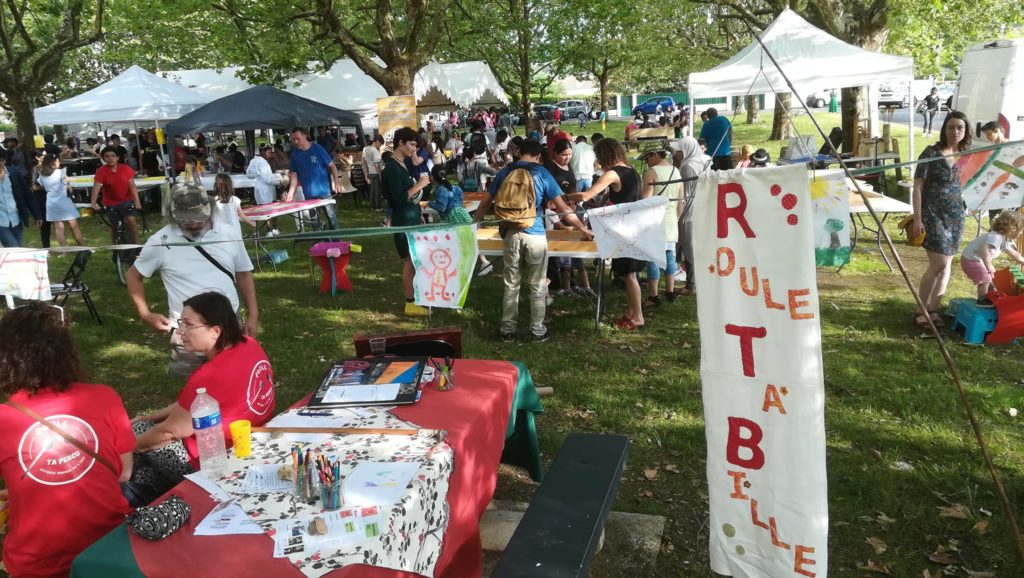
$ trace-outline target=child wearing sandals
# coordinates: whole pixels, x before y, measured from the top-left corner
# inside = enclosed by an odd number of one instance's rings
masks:
[[[974,239],[965,249],[961,257],[961,266],[965,274],[977,287],[977,305],[981,307],[994,307],[993,303],[986,295],[995,288],[992,283],[995,268],[992,262],[1004,251],[1019,264],[1024,266],[1024,258],[1016,249],[1013,241],[1024,229],[1024,217],[1019,212],[1007,210],[1000,213],[994,220],[989,232]]]

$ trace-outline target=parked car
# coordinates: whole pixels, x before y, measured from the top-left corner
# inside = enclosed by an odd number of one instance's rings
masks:
[[[550,104],[539,104],[533,106],[534,114],[534,118],[550,121],[554,121],[554,111],[557,106]]]
[[[674,101],[671,97],[661,96],[655,96],[648,99],[634,107],[631,112],[632,115],[643,114],[651,115],[656,114],[659,104],[664,112],[677,109]]]
[[[585,102],[581,100],[563,100],[554,105],[562,109],[562,118],[579,118],[582,116],[586,115],[589,108]]]
[[[878,96],[878,107],[889,107],[904,108],[909,106],[909,92],[902,86],[880,85]]]
[[[823,108],[827,106],[830,99],[830,95],[828,90],[823,90],[810,93],[805,100],[806,105],[810,108]]]

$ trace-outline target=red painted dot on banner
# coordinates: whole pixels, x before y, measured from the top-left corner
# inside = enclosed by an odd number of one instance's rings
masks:
[[[792,214],[787,217],[787,223],[791,225],[797,225],[798,221],[798,219],[797,215]]]
[[[434,241],[437,241],[438,239],[436,235],[434,235],[433,238]]]
[[[793,209],[797,203],[797,199],[796,195],[792,194],[787,194],[782,197],[782,205],[784,209],[789,210]]]
[[[445,237],[446,240],[450,240],[451,239],[450,234],[446,234]]]
[[[781,186],[777,184],[773,184],[770,190],[773,197],[774,196],[778,196],[781,192]]]

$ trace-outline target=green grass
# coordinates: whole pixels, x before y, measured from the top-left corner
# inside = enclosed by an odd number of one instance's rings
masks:
[[[311,284],[305,246],[279,242],[292,256],[278,271],[256,274],[262,330],[259,338],[274,365],[279,409],[296,401],[317,383],[328,359],[353,355],[352,334],[455,324],[462,327],[466,357],[525,361],[538,384],[555,387],[538,424],[544,458],[551,460],[567,433],[578,431],[621,433],[634,440],[629,464],[614,507],[618,510],[667,516],[667,526],[657,565],[657,576],[707,577],[707,497],[696,301],[688,297],[649,312],[645,333],[593,332],[590,308],[581,300],[561,299],[551,309],[552,342],[505,344],[496,339],[502,291],[500,275],[475,280],[464,312],[440,311],[429,322],[402,317],[400,270],[389,235],[362,239],[363,252],[353,256],[348,270],[356,290],[333,297],[318,293]],[[1024,574],[975,440],[934,342],[921,339],[911,324],[911,298],[898,273],[889,273],[866,236],[843,271],[818,270],[825,368],[827,454],[830,520],[830,577],[868,576],[856,567],[869,559],[891,565],[892,576],[911,577],[939,566],[928,561],[928,554],[956,539],[958,566],[1008,577]],[[112,385],[120,392],[131,414],[165,405],[175,398],[179,387],[166,375],[167,339],[139,322],[124,290],[117,284],[108,253],[97,253],[85,274],[105,324],[95,325],[78,299],[68,308],[91,379]],[[1024,441],[1019,420],[1008,415],[1009,407],[1024,409],[1024,390],[1021,386],[1022,346],[967,347],[954,334],[949,343],[1011,500],[1024,513]],[[528,499],[534,487],[522,473],[502,467],[496,496],[502,499]],[[380,216],[365,209],[353,210],[349,198],[338,213],[346,226],[374,225]],[[923,251],[901,245],[897,247],[917,280],[925,263]],[[156,311],[166,311],[165,294],[159,279],[146,281],[148,299]],[[94,217],[82,220],[89,244],[102,244],[107,236]],[[950,286],[949,296],[971,296],[974,291],[958,269]],[[940,517],[938,507],[961,503],[969,509],[969,520]],[[624,310],[624,293],[610,289],[609,319]],[[51,278],[59,279],[70,260],[51,258]],[[880,556],[864,540],[875,536],[889,545]],[[991,522],[984,534],[971,530],[976,522]],[[656,479],[648,480],[642,471],[657,468]],[[25,237],[37,244],[38,236],[30,230]],[[879,524],[881,513],[896,521]]]

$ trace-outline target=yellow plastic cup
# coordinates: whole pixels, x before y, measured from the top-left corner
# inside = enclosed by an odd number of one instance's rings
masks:
[[[248,420],[238,420],[230,423],[229,427],[232,437],[235,456],[241,458],[248,457],[251,453],[251,422]]]

